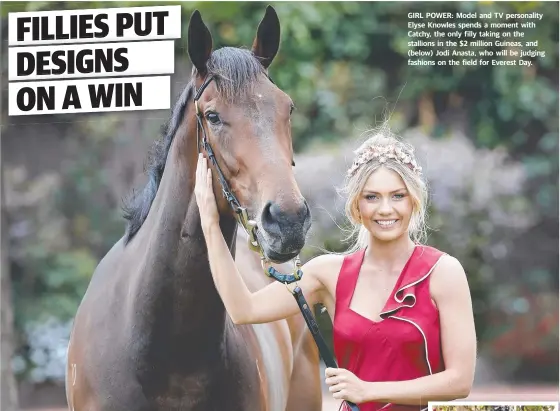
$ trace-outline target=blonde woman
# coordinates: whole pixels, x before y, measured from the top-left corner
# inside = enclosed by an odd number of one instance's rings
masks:
[[[434,248],[424,245],[427,189],[412,148],[383,128],[375,133],[359,148],[346,180],[346,213],[356,232],[356,241],[344,255],[324,254],[309,261],[302,268],[304,275],[299,285],[310,304],[322,303],[327,309],[333,321],[334,352],[340,368],[326,368],[325,380],[334,398],[350,401],[359,405],[361,411],[419,409],[431,401],[450,400],[467,397],[472,386],[476,356],[476,336],[469,288],[464,270],[457,259]],[[249,291],[237,269],[221,233],[212,183],[212,175],[204,158],[199,156],[195,191],[215,285],[232,320],[237,324],[270,322],[299,314],[298,305],[282,283],[274,283],[254,293]]]

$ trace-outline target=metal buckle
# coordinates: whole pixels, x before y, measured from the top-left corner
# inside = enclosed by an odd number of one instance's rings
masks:
[[[284,284],[288,290],[291,294],[295,294],[295,289],[299,286],[297,282],[297,281],[293,283],[293,288],[290,288],[290,284],[286,283],[284,283]]]
[[[239,207],[236,213],[238,218],[238,221],[246,231],[248,235],[248,246],[251,250],[256,252],[262,255],[262,251],[258,242],[256,235],[256,231],[257,223],[253,220],[249,220],[247,209],[243,207]]]
[[[248,241],[248,245],[250,249],[262,255],[262,251],[257,239],[256,235],[256,231],[257,223],[253,220],[249,220],[247,223],[247,229],[249,236]]]

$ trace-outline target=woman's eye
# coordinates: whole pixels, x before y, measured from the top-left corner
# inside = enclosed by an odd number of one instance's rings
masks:
[[[367,195],[365,196],[366,200],[371,200],[375,199],[376,196],[374,195]]]
[[[219,115],[216,113],[211,113],[213,112],[206,114],[206,118],[210,123],[215,125],[220,123],[221,121]]]
[[[405,195],[403,194],[395,194],[395,196],[393,196],[397,199],[401,199],[404,198]]]

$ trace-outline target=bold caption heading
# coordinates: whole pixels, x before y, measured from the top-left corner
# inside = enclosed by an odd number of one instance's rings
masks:
[[[83,43],[166,39],[181,38],[181,6],[156,6],[154,7],[144,7],[97,9],[9,13],[9,46],[73,43]]]
[[[170,39],[181,38],[181,6],[143,7],[84,10],[73,10],[9,14],[9,46],[20,46],[9,48],[9,81],[18,81],[9,85],[9,115],[17,115],[165,109],[170,108],[170,77],[145,77],[160,74],[172,74],[174,70],[174,44]],[[66,79],[79,77],[94,77],[94,79],[71,81],[28,81]],[[122,77],[117,79],[107,77]]]

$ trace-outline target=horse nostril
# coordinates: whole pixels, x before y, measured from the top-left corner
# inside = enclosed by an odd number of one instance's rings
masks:
[[[306,234],[310,226],[310,210],[307,202],[302,201],[296,210],[289,212],[284,211],[279,204],[272,202],[267,202],[262,210],[261,219],[261,227],[266,234],[269,250],[279,255],[284,255],[296,253],[304,246]]]
[[[280,233],[279,225],[278,225],[280,217],[281,212],[277,204],[270,202],[267,202],[262,211],[261,219],[261,223],[263,227],[268,233],[273,234],[279,235]]]
[[[311,215],[311,211],[308,204],[307,200],[304,199],[304,216],[303,220],[306,221],[307,221],[310,219]]]
[[[302,228],[305,233],[307,231],[310,225],[310,220],[311,212],[308,203],[304,200],[297,212],[289,214],[283,211],[278,204],[270,201],[266,203],[262,211],[261,220],[262,227],[271,235],[285,236],[296,235]]]

